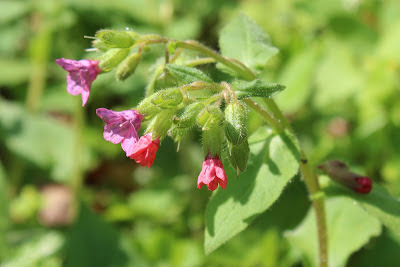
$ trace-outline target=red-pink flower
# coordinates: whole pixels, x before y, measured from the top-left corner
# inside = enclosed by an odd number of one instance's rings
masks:
[[[69,72],[67,76],[67,90],[69,94],[73,95],[77,95],[81,94],[82,100],[82,106],[85,105],[89,97],[92,82],[94,81],[101,70],[98,67],[98,61],[92,60],[83,60],[75,61],[77,60],[67,59],[62,58],[60,59],[56,59],[56,63],[60,66],[65,70]]]
[[[139,138],[137,132],[139,129],[144,116],[145,115],[140,114],[135,110],[126,110],[119,112],[114,111],[103,108],[96,109],[96,113],[106,124],[104,127],[104,131],[103,135],[105,140],[109,141],[115,144],[121,143],[121,148],[125,151],[127,156],[129,156],[133,153],[135,144],[138,142]]]
[[[217,154],[213,159],[209,153],[203,162],[202,166],[202,170],[199,174],[197,184],[199,190],[203,185],[207,185],[207,188],[211,191],[215,190],[218,186],[218,183],[222,189],[226,189],[227,177],[223,165]]]
[[[139,138],[141,139],[135,144],[135,145],[132,152],[129,156],[130,158],[135,160],[136,162],[141,164],[141,166],[147,166],[148,168],[151,167],[154,161],[159,145],[160,138],[159,137],[154,140],[152,139],[152,135],[153,134],[149,133]]]

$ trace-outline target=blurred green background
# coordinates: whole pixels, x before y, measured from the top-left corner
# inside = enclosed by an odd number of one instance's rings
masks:
[[[113,74],[100,75],[93,84],[88,104],[82,109],[80,96],[74,97],[66,93],[65,71],[55,64],[55,58],[96,58],[96,53],[83,51],[92,45],[83,35],[93,36],[97,30],[106,28],[121,29],[130,28],[141,33],[155,33],[178,39],[195,39],[218,50],[218,31],[240,11],[252,18],[270,34],[273,43],[281,52],[271,59],[263,76],[265,80],[287,85],[286,91],[276,96],[277,102],[291,122],[312,163],[317,164],[329,159],[340,159],[384,186],[396,197],[400,197],[400,3],[396,0],[379,1],[343,0],[313,1],[301,0],[259,1],[209,0],[195,1],[173,0],[1,0],[0,5],[0,262],[5,266],[307,266],[282,234],[295,227],[304,217],[309,206],[305,188],[298,176],[289,184],[280,199],[271,209],[260,215],[250,227],[206,258],[203,251],[204,211],[211,192],[206,189],[198,190],[196,184],[203,159],[198,132],[194,131],[181,142],[179,154],[172,139],[164,139],[152,168],[142,168],[126,157],[120,146],[105,141],[102,136],[104,123],[95,115],[95,109],[101,107],[117,110],[132,108],[144,97],[144,89],[149,78],[149,69],[163,52],[156,48],[146,54],[133,77],[122,83],[115,81]],[[400,266],[400,260],[394,257],[400,248],[400,241],[385,230],[382,235],[369,241],[367,245],[351,256],[347,266]],[[250,114],[249,131],[257,129],[263,122],[254,114]]]

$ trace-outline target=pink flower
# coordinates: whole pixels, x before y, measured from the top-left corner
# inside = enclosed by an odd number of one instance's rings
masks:
[[[152,135],[153,134],[149,133],[141,137],[134,147],[132,152],[129,156],[130,158],[135,160],[136,162],[141,164],[141,166],[147,166],[148,168],[151,167],[154,161],[159,145],[160,138],[159,137],[154,140],[152,139]]]
[[[139,138],[137,132],[140,127],[141,123],[143,119],[144,115],[140,114],[135,110],[127,110],[119,112],[114,111],[103,108],[96,109],[96,113],[106,124],[104,127],[104,131],[103,135],[105,140],[109,141],[115,144],[121,143],[121,148],[125,151],[127,156],[131,155],[133,153],[135,144],[138,142]]]
[[[98,67],[98,61],[92,60],[82,60],[78,61],[74,60],[61,58],[62,59],[56,59],[56,63],[60,66],[65,70],[69,72],[67,76],[67,90],[69,94],[73,95],[77,95],[81,94],[82,98],[82,106],[85,105],[89,97],[91,85],[101,70]]]
[[[227,177],[222,163],[217,154],[213,159],[209,153],[202,164],[202,170],[199,175],[197,183],[199,189],[206,184],[208,189],[211,191],[215,190],[218,186],[218,183],[222,189],[226,188],[227,181]]]

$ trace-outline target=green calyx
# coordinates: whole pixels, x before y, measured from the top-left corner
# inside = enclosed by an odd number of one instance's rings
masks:
[[[110,49],[102,55],[99,59],[99,68],[100,68],[102,72],[108,72],[110,71],[124,60],[128,55],[130,51],[130,49],[126,48],[112,48],[114,49]]]
[[[109,30],[101,30],[96,33],[96,37],[107,46],[110,48],[127,48],[131,47],[134,43],[134,38],[132,38],[132,35],[125,31]]]
[[[169,109],[173,107],[175,107],[181,103],[183,99],[183,96],[180,88],[171,88],[163,90],[162,90],[155,93],[155,97],[151,96],[152,98],[151,102],[156,106],[163,109]]]
[[[204,131],[213,127],[213,125],[221,125],[221,124],[223,120],[224,116],[219,107],[215,105],[210,105],[201,112],[197,118],[197,123],[201,126]]]
[[[142,53],[139,52],[132,54],[125,58],[119,65],[116,72],[116,78],[119,82],[125,80],[134,73],[141,60],[141,54]]]
[[[233,101],[226,106],[225,113],[225,134],[228,140],[234,145],[240,145],[247,137],[246,123],[247,121],[247,111],[245,106],[238,101]]]
[[[232,144],[233,143],[228,142],[228,157],[230,162],[234,169],[236,169],[238,173],[243,172],[246,168],[250,153],[249,145],[247,139],[245,139],[241,144],[237,146]]]
[[[220,157],[222,151],[223,141],[223,132],[220,124],[214,124],[213,126],[206,129],[203,129],[202,134],[202,139],[204,156],[206,156],[210,153],[211,157],[214,157],[217,153]]]
[[[196,102],[188,105],[183,108],[179,109],[172,119],[172,122],[179,128],[188,128],[193,126],[196,122],[197,117],[201,111],[205,108],[205,104],[201,102]]]

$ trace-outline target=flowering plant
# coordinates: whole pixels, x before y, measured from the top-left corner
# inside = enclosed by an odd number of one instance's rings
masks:
[[[279,197],[287,184],[300,171],[310,195],[314,210],[307,217],[304,225],[315,219],[318,244],[318,261],[320,266],[326,266],[331,261],[328,257],[328,236],[325,203],[325,197],[331,193],[330,189],[334,188],[342,194],[360,199],[357,194],[375,193],[370,178],[352,173],[344,163],[337,164],[327,163],[319,168],[328,176],[345,187],[332,187],[331,183],[325,181],[322,188],[313,167],[308,160],[291,127],[272,97],[286,88],[281,84],[264,81],[261,74],[270,58],[279,51],[273,46],[269,37],[257,24],[244,15],[240,15],[222,30],[220,40],[221,54],[195,41],[179,41],[153,34],[143,35],[131,30],[99,30],[93,38],[93,50],[100,54],[94,59],[77,61],[60,58],[57,63],[67,71],[67,91],[72,95],[82,94],[83,105],[87,103],[92,83],[99,74],[104,74],[115,69],[116,80],[123,81],[133,75],[152,45],[162,45],[164,50],[163,62],[154,68],[152,79],[147,86],[144,99],[136,106],[129,110],[113,111],[105,107],[98,107],[96,113],[105,123],[103,136],[105,140],[121,146],[127,156],[143,166],[151,167],[157,158],[156,153],[165,138],[170,137],[179,145],[183,137],[195,128],[201,131],[204,161],[196,184],[200,190],[204,184],[209,190],[214,191],[206,212],[205,250],[207,255],[248,226],[254,217],[268,209]],[[248,110],[258,114],[267,123],[249,136],[248,131]],[[384,216],[376,214],[381,223],[392,229],[394,224]],[[287,234],[294,244],[302,236],[301,231]],[[219,75],[211,76],[202,70],[205,65],[214,68]],[[139,138],[142,124],[148,125]]]

